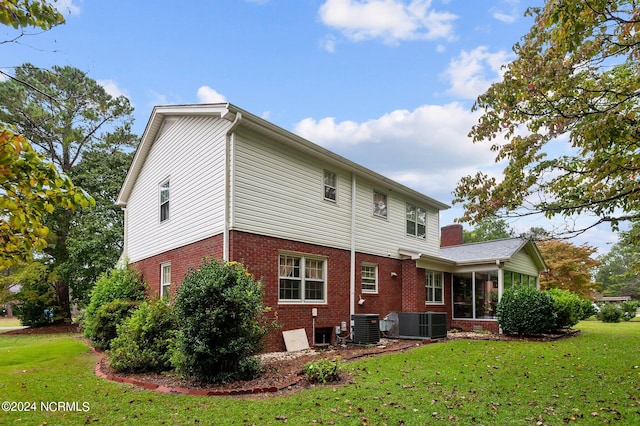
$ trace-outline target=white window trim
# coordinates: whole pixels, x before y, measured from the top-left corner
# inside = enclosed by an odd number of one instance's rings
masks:
[[[327,304],[327,291],[328,287],[327,270],[327,266],[328,262],[326,257],[292,252],[280,252],[278,256],[278,304]],[[283,256],[287,256],[300,258],[300,299],[280,299],[280,279],[291,279],[291,277],[285,276],[280,276],[280,258]],[[306,260],[311,260],[322,261],[323,265],[323,300],[315,299],[305,300],[305,274]]]
[[[407,236],[422,240],[426,240],[427,226],[427,209],[416,204],[405,202],[405,233]],[[414,235],[407,232],[407,207],[412,206],[415,210],[414,232]],[[418,236],[418,216],[421,209],[425,215],[425,221],[424,225],[425,231],[424,236]]]
[[[373,190],[372,195],[372,215],[375,217],[387,220],[388,219],[389,211],[389,203],[388,194],[385,193],[377,190]],[[377,213],[376,212],[376,208],[374,204],[376,196],[376,194],[378,194],[384,196],[386,202],[385,209],[385,215]]]
[[[427,287],[428,282],[427,280],[429,275],[433,276],[438,275],[440,276],[441,293],[442,299],[441,301],[429,300],[425,300],[425,305],[444,305],[444,301],[445,297],[444,295],[445,291],[444,278],[444,273],[439,271],[425,270],[425,290],[430,287]],[[435,289],[437,287],[431,287],[431,288]]]
[[[378,265],[373,263],[369,263],[363,262],[361,266],[361,287],[362,293],[373,294],[377,294],[379,291],[378,269]],[[365,289],[364,286],[364,278],[362,275],[362,268],[364,267],[373,267],[374,269],[374,283],[373,283],[375,287],[374,289]]]
[[[169,221],[171,217],[171,181],[170,177],[165,178],[167,179],[162,180],[158,186],[158,218],[160,223],[164,223]],[[167,217],[164,220],[162,217],[162,208],[163,204],[162,199],[163,185],[168,184],[168,188],[167,189],[169,194],[169,198],[166,202],[168,205]]]
[[[161,270],[160,279],[160,297],[161,299],[165,297],[170,297],[171,287],[171,262],[165,262],[160,265]],[[169,277],[165,277],[165,269],[167,266],[169,269]],[[168,293],[165,295],[165,287],[169,288],[168,289]]]
[[[326,201],[333,203],[337,203],[338,195],[338,177],[337,173],[326,169],[324,169],[323,172],[323,199]],[[335,186],[327,185],[325,181],[325,178],[328,173],[332,174],[334,176],[335,180]],[[335,195],[335,199],[327,198],[326,195],[326,189],[327,187],[332,188],[334,191]]]

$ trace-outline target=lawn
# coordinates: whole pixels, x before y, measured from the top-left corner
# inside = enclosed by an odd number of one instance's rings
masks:
[[[341,387],[322,386],[283,395],[254,398],[204,397],[162,394],[99,379],[93,375],[96,357],[76,335],[0,336],[0,394],[3,400],[16,402],[11,408],[24,410],[0,413],[0,424],[126,424],[166,424],[263,425],[288,423],[296,425],[327,424],[345,425],[376,424],[534,425],[539,424],[640,424],[640,321],[608,324],[593,321],[580,323],[577,327],[582,331],[579,336],[552,342],[520,342],[459,340],[422,346],[407,352],[376,356],[344,365],[352,376],[352,383]]]

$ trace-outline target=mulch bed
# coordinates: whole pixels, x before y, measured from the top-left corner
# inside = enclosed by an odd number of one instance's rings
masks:
[[[174,373],[157,373],[135,374],[117,373],[110,368],[108,360],[105,354],[94,350],[100,358],[96,366],[95,374],[109,380],[135,385],[165,393],[176,393],[198,395],[263,395],[297,390],[313,386],[302,373],[305,365],[310,361],[324,358],[337,359],[344,363],[357,358],[392,352],[409,350],[431,341],[381,339],[381,345],[367,347],[352,345],[320,351],[313,350],[294,353],[274,353],[262,355],[262,374],[253,380],[232,382],[224,384],[204,385],[186,380]],[[461,339],[517,341],[550,341],[573,336],[579,333],[579,330],[562,330],[557,333],[531,336],[517,336],[470,332],[448,333],[448,340]],[[3,334],[37,334],[80,333],[79,327],[74,324],[53,324],[48,326],[9,331]],[[350,377],[343,372],[341,381],[330,383],[335,386],[350,382]]]

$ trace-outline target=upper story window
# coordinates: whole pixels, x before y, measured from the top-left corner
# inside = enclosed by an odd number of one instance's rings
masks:
[[[362,264],[361,273],[362,288],[362,292],[367,293],[378,293],[378,271],[377,265],[373,264]]]
[[[407,203],[406,206],[406,231],[407,235],[411,235],[421,239],[426,239],[426,209]]]
[[[279,302],[286,302],[309,303],[324,303],[326,300],[326,263],[325,259],[289,254],[280,254],[279,259]]]
[[[337,190],[337,177],[336,173],[324,169],[324,199],[336,202]]]
[[[160,222],[162,222],[169,219],[169,212],[170,190],[170,182],[168,179],[160,185]]]
[[[380,217],[387,218],[387,195],[377,191],[373,191],[373,214]]]
[[[441,272],[430,271],[426,270],[426,303],[435,304],[440,304],[444,303],[443,292],[443,273]]]
[[[160,296],[161,298],[170,297],[171,273],[171,263],[162,263],[161,266],[161,275]]]

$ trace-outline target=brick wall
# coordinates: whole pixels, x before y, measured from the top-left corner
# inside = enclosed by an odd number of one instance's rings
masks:
[[[454,246],[463,244],[463,229],[462,225],[458,224],[452,224],[441,228],[441,247]]]
[[[152,295],[159,297],[160,293],[161,263],[171,262],[171,295],[175,294],[176,289],[183,280],[190,267],[195,268],[200,265],[205,257],[221,259],[223,254],[223,236],[221,234],[165,252],[155,256],[133,263],[131,266],[138,270],[149,285]]]
[[[269,333],[265,339],[266,351],[285,351],[282,331],[301,328],[306,330],[309,343],[313,345],[313,334],[314,318],[311,310],[316,307],[318,315],[315,319],[315,328],[334,329],[345,321],[349,330],[350,318],[350,251],[235,231],[231,231],[229,242],[230,260],[242,263],[255,278],[263,283],[264,293],[264,304],[270,308],[269,319],[276,319],[282,327]],[[393,259],[387,257],[356,253],[355,314],[378,314],[382,318],[392,311],[437,311],[446,307],[425,307],[424,270],[416,268],[416,261]],[[281,250],[327,258],[327,304],[278,304],[278,261]],[[197,267],[205,257],[222,258],[222,234],[213,237],[142,260],[131,265],[140,271],[149,284],[154,295],[159,295],[160,275],[160,264],[171,261],[173,295],[190,267]],[[378,265],[378,293],[363,293],[361,283],[361,266],[363,262]],[[356,304],[360,297],[366,301],[361,305]],[[332,332],[331,343],[335,343],[335,332]]]

